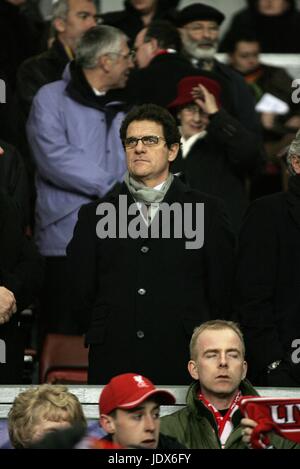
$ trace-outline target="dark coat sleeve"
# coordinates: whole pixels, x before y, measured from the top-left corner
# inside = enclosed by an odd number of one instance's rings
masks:
[[[262,372],[268,364],[283,357],[283,349],[276,326],[273,301],[276,282],[279,244],[275,221],[276,217],[266,200],[262,199],[253,203],[248,210],[240,235],[235,290],[234,309],[245,336],[248,360],[255,374]],[[277,220],[280,214],[277,213]]]
[[[260,141],[254,133],[248,130],[236,119],[231,116],[223,109],[214,114],[211,119],[208,128],[208,134],[211,139],[215,140],[222,145],[225,150],[224,154],[226,154],[231,167],[241,176],[258,171],[263,166],[263,150]]]
[[[72,316],[72,322],[74,326],[73,334],[83,334],[87,329],[90,323],[92,306],[96,295],[96,204],[92,203],[84,206],[80,209],[77,223],[75,227],[73,237],[67,248],[67,258],[68,264],[70,291],[69,290],[70,313]]]
[[[225,318],[230,314],[231,306],[231,298],[235,259],[235,239],[228,217],[221,200],[217,199],[211,199],[211,204],[210,211],[211,215],[209,225],[205,230],[204,249],[208,276],[207,281],[209,302],[211,310],[211,318]],[[209,219],[206,215],[205,223]]]
[[[19,312],[30,305],[33,301],[43,281],[43,266],[41,257],[38,253],[33,241],[23,235],[21,224],[19,221],[19,213],[13,201],[6,196],[4,203],[2,195],[1,206],[0,261],[0,281],[2,285],[13,292],[16,298],[17,306]]]

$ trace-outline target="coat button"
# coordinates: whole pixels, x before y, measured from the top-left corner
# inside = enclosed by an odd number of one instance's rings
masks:
[[[138,291],[139,294],[141,295],[145,295],[146,294],[146,290],[142,288],[141,287]]]
[[[149,249],[150,248],[146,246],[142,246],[141,251],[143,253],[148,253]]]
[[[139,339],[145,338],[144,337],[145,335],[143,331],[142,330],[138,330],[136,334]]]

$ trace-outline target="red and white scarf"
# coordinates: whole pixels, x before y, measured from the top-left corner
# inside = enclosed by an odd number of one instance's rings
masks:
[[[218,435],[223,449],[226,442],[234,427],[232,423],[232,417],[235,412],[239,407],[238,403],[241,397],[241,392],[239,391],[234,398],[231,403],[229,408],[224,416],[220,412],[199,392],[197,397],[210,411],[213,415],[217,424],[218,431]]]

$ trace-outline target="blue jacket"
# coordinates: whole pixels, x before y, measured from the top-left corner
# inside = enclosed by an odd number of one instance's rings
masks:
[[[36,213],[36,243],[41,253],[46,256],[65,256],[65,249],[72,237],[74,227],[76,223],[78,210],[82,205],[106,194],[117,182],[122,180],[126,168],[124,151],[119,136],[119,130],[121,122],[124,116],[123,112],[117,112],[107,125],[106,113],[98,109],[81,103],[69,95],[67,87],[71,77],[67,67],[62,80],[43,86],[39,91],[34,99],[27,125],[28,138],[37,167],[36,184],[37,190]]]

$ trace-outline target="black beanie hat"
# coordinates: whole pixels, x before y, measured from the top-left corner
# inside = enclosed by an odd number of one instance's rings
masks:
[[[207,20],[216,21],[220,26],[225,18],[224,14],[218,10],[210,6],[200,3],[194,3],[182,9],[178,14],[176,19],[176,23],[178,27],[183,26],[188,23],[199,20]]]

